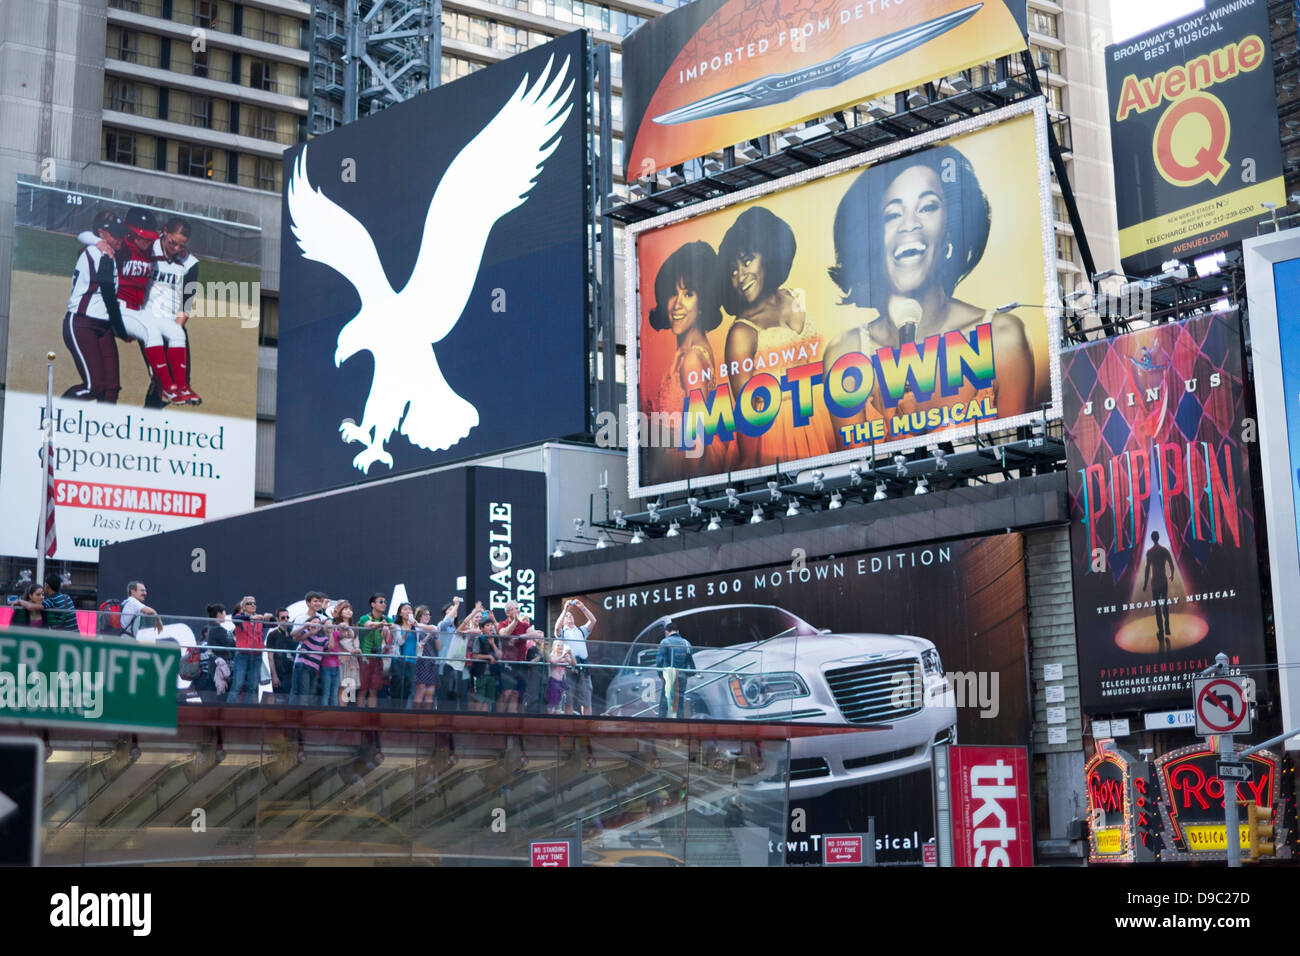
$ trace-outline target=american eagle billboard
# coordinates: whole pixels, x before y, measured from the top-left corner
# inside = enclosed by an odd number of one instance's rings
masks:
[[[627,227],[627,267],[627,337],[639,347],[628,372],[629,406],[639,410],[629,442],[629,494],[637,497],[772,474],[774,469],[830,464],[1023,424],[1059,413],[1058,316],[1050,304],[1058,301],[1044,107],[1036,100],[1001,109],[958,135],[930,134],[850,160]]]
[[[54,547],[47,538],[47,554],[59,560],[96,561],[101,546],[176,529],[253,507],[261,247],[261,225],[225,219],[121,192],[19,179],[17,190],[0,489],[0,554],[35,557],[43,484],[52,486]],[[43,423],[48,419],[53,445],[53,477],[42,468]],[[53,353],[53,409],[45,409],[47,355]]]
[[[1189,705],[1192,679],[1223,651],[1233,666],[1265,665],[1252,483],[1246,440],[1254,424],[1245,421],[1239,320],[1216,313],[1095,342],[1063,352],[1074,596],[1082,707],[1091,714]]]
[[[1197,13],[1105,49],[1120,252],[1127,273],[1153,272],[1169,259],[1199,255],[1255,234],[1263,203],[1286,204],[1270,42],[1270,18],[1266,0],[1218,0]]]
[[[695,0],[641,26],[623,42],[625,174],[629,180],[873,97],[908,88],[1023,49],[1026,11],[1024,0],[795,0]]]
[[[585,173],[586,33],[576,32],[286,151],[282,227],[282,274],[276,443],[276,497],[285,498],[586,431]]]

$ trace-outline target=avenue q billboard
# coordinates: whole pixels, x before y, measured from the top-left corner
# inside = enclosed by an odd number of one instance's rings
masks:
[[[1247,443],[1254,424],[1246,420],[1238,318],[1216,314],[1158,326],[1063,352],[1074,596],[1082,708],[1091,714],[1189,705],[1193,678],[1223,651],[1234,667],[1265,664],[1253,497]]]
[[[1027,423],[1060,405],[1057,316],[1050,307],[999,308],[1000,304],[1058,302],[1046,159],[1045,112],[1040,99],[999,110],[943,142],[933,133],[907,141],[913,152],[899,159],[897,145],[629,226],[627,230],[627,305],[628,339],[638,341],[637,361],[628,365],[629,406],[638,410],[629,444],[629,485],[633,497],[772,474],[774,466],[791,469],[858,459],[870,448],[877,454]]]
[[[275,492],[281,499],[584,432],[587,418],[584,193],[586,32],[576,32],[285,151]]]
[[[797,0],[696,0],[641,26],[623,42],[625,176],[629,180],[877,96],[908,88],[1023,49],[1025,0]]]
[[[1201,12],[1105,49],[1120,250],[1126,273],[1156,272],[1169,259],[1195,256],[1253,235],[1264,202],[1286,204],[1270,43],[1270,18],[1265,0],[1220,0]]]

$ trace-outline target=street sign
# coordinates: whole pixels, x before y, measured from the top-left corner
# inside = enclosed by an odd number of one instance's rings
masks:
[[[570,845],[568,840],[562,841],[538,842],[530,843],[530,867],[570,867]]]
[[[1244,780],[1248,780],[1252,778],[1251,768],[1245,764],[1236,762],[1228,762],[1220,761],[1216,768],[1217,776],[1221,779]]]
[[[874,864],[874,838],[869,834],[854,833],[850,834],[825,834],[822,841],[823,853],[823,864],[830,866],[861,866]]]
[[[1194,709],[1196,717],[1195,733],[1202,736],[1250,734],[1251,728],[1250,714],[1242,679],[1235,677],[1198,678],[1194,682]]]
[[[99,729],[175,733],[177,721],[176,683],[180,659],[179,645],[113,638],[86,639],[67,631],[45,635],[27,632],[10,636],[0,633],[0,721],[40,727],[74,725]]]
[[[45,756],[43,740],[29,737],[0,737],[0,866],[39,866],[39,858],[43,773]]]

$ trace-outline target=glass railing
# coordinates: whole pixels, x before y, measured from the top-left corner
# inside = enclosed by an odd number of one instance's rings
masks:
[[[244,622],[168,615],[144,619],[135,630],[136,640],[174,645],[182,651],[176,698],[183,705],[223,705],[596,716],[651,720],[661,719],[870,723],[924,704],[920,658],[906,656],[863,676],[834,665],[823,648],[801,653],[800,643],[822,638],[818,632],[789,630],[720,646],[660,645],[660,632],[631,642],[589,640],[567,643],[534,630],[516,638],[470,632],[448,633],[426,624],[407,631],[321,623],[314,630],[270,621]],[[120,636],[120,620],[82,610],[78,622],[83,636]],[[854,648],[838,643],[830,656],[841,659]]]
[[[604,716],[643,719],[784,720],[807,709],[797,702],[810,693],[806,683],[792,667],[793,655],[787,649],[779,666],[760,641],[724,648],[691,647],[661,650],[658,642],[633,643],[590,640],[569,645],[537,632],[515,638],[440,631],[428,624],[408,631],[322,623],[314,632],[272,622],[217,622],[210,618],[164,616],[161,627],[149,618],[136,629],[136,640],[176,644],[183,652],[177,699],[183,704],[355,708],[395,710]]]

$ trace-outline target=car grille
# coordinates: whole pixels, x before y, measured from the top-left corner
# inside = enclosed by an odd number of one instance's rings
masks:
[[[789,763],[789,780],[795,780],[809,779],[830,775],[830,769],[826,761],[820,757],[800,758],[791,759]]]
[[[922,693],[921,666],[917,658],[906,660],[895,660],[855,665],[826,671],[825,678],[840,710],[846,720],[852,723],[884,723],[904,718],[919,712],[923,706]]]

